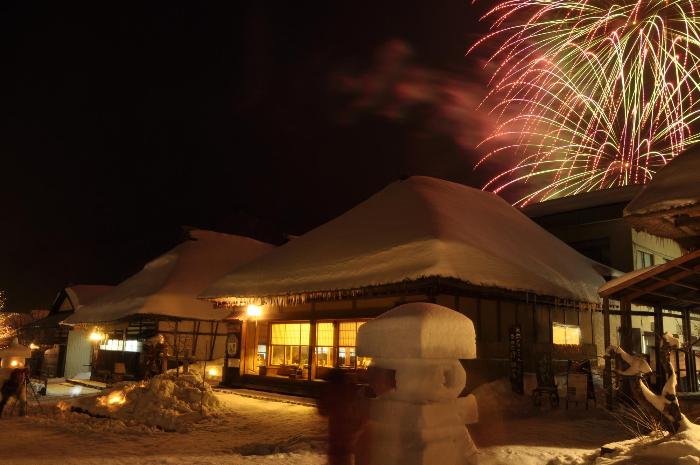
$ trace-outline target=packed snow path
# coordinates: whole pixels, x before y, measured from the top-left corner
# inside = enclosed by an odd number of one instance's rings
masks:
[[[0,420],[2,431],[12,433],[0,435],[0,462],[4,465],[142,465],[225,465],[238,464],[321,465],[326,463],[325,453],[326,424],[313,407],[245,397],[228,393],[216,393],[226,409],[221,416],[196,425],[190,433],[165,433],[139,426],[127,426],[122,423],[70,413],[60,417],[39,414],[34,406],[26,418],[11,417]],[[543,412],[535,417],[491,421],[470,427],[481,454],[479,465],[561,465],[590,463],[602,444],[627,438],[615,422],[602,411],[561,411]]]

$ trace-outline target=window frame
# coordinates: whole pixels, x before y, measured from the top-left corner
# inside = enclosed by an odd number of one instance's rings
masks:
[[[278,320],[274,321],[270,321],[268,325],[268,340],[266,357],[267,361],[266,365],[269,367],[292,366],[297,366],[302,367],[308,366],[308,356],[311,345],[311,322],[308,320]],[[293,324],[300,324],[300,344],[296,345],[282,344],[273,344],[272,334],[274,325],[290,325]],[[273,355],[276,347],[281,348],[284,352],[282,364],[273,364]],[[308,334],[307,344],[302,344],[301,329],[302,325],[308,325],[309,329]],[[291,362],[292,356],[292,348],[298,348],[299,364]],[[290,360],[287,359],[288,351],[288,347],[290,351]],[[306,358],[304,358],[304,346],[306,349]]]
[[[552,322],[552,344],[558,346],[582,346],[583,343],[582,338],[582,333],[580,325],[568,324],[561,323],[557,322]],[[555,328],[560,328],[564,330],[564,343],[555,342]],[[577,342],[569,342],[569,335],[568,337],[569,330],[576,330],[577,336]]]

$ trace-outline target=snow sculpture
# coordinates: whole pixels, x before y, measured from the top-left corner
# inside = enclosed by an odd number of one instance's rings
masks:
[[[477,451],[465,425],[475,423],[478,418],[475,396],[458,397],[466,383],[466,373],[459,360],[476,358],[475,332],[471,320],[462,314],[438,305],[427,303],[410,303],[394,308],[362,326],[358,332],[357,347],[358,356],[372,357],[372,367],[395,371],[395,388],[369,401],[369,418],[358,444],[356,465],[466,465],[475,463]]]

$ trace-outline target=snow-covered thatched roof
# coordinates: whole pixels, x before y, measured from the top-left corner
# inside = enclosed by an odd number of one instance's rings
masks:
[[[700,204],[700,153],[695,149],[682,154],[674,159],[656,174],[650,183],[646,185],[643,189],[625,208],[625,215],[638,215],[686,207]]]
[[[693,243],[700,243],[700,151],[696,148],[685,152],[673,160],[656,174],[652,180],[627,206],[624,211],[625,219],[634,227],[662,237],[678,240],[684,245],[691,247]]]
[[[92,302],[77,309],[64,323],[70,324],[87,323],[98,323],[124,320],[136,315],[151,315],[185,319],[210,320],[218,320],[228,316],[226,311],[213,308],[212,303],[197,299],[197,295],[216,279],[239,266],[259,257],[273,249],[272,245],[244,237],[200,230],[190,232],[192,239],[182,243],[163,255],[146,264],[143,270],[132,276]]]
[[[540,227],[519,211],[494,194],[446,181],[428,177],[412,177],[394,183],[339,217],[284,245],[273,252],[223,277],[202,293],[202,297],[240,303],[259,301],[285,303],[304,300],[311,296],[339,297],[353,294],[349,291],[385,284],[399,283],[430,277],[453,278],[473,285],[494,287],[586,302],[599,302],[597,290],[605,281],[596,270],[596,263],[583,256]]]
[[[101,296],[114,289],[114,286],[106,285],[74,285],[65,288],[65,292],[71,303],[73,309],[77,309],[82,306],[91,303]]]

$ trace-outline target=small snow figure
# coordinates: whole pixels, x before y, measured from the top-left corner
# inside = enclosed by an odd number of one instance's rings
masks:
[[[26,392],[27,370],[26,368],[17,368],[12,370],[10,376],[3,384],[1,389],[2,399],[0,402],[0,417],[2,416],[4,408],[11,397],[14,397],[19,404],[19,416],[25,416],[27,403]]]
[[[340,369],[333,369],[326,378],[327,383],[324,387],[318,402],[318,408],[320,415],[328,417],[328,453],[329,465],[352,465],[358,436],[366,419],[366,401],[364,397],[364,389],[353,382],[348,373]]]

